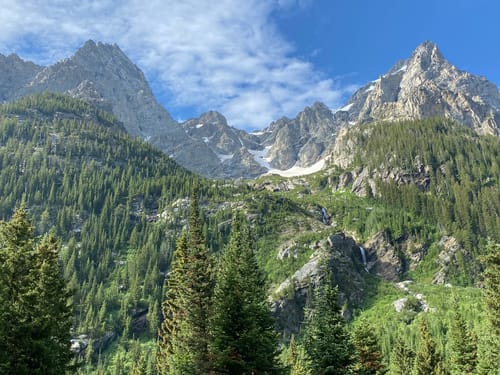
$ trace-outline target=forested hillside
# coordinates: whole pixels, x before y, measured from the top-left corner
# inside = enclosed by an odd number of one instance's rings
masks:
[[[173,299],[190,288],[175,286],[186,281],[186,272],[198,272],[201,281],[207,276],[207,299],[214,297],[215,315],[207,320],[221,336],[211,343],[216,360],[214,367],[223,374],[230,367],[296,374],[318,373],[338,364],[339,373],[369,374],[389,370],[392,374],[428,373],[420,364],[428,363],[446,373],[465,373],[475,367],[483,374],[494,373],[498,340],[497,277],[500,234],[500,143],[497,137],[479,136],[456,123],[441,119],[353,126],[340,137],[330,167],[311,176],[292,178],[265,176],[253,181],[207,180],[194,175],[142,140],[130,138],[116,118],[83,102],[62,95],[42,94],[0,106],[0,216],[6,229],[16,207],[24,205],[32,219],[35,237],[48,232],[60,239],[61,271],[70,291],[74,320],[71,330],[72,346],[81,374],[156,374],[158,328],[170,316],[168,304],[161,305],[167,296],[182,306],[186,299]],[[245,353],[225,310],[242,310],[243,326],[253,323],[243,306],[248,305],[259,317],[263,334],[248,337],[266,339],[266,353]],[[175,263],[174,250],[181,261],[183,245],[202,249],[212,265]],[[265,307],[271,302],[277,335],[270,334]],[[179,335],[193,344],[193,333],[183,325]],[[239,350],[237,362],[227,353],[229,343]],[[174,360],[191,356],[178,348]],[[280,361],[271,349],[279,340]],[[246,293],[240,304],[231,304],[226,297],[236,300]],[[237,216],[245,223],[239,228],[232,221]],[[320,332],[330,332],[320,340],[316,339]],[[187,259],[199,261],[196,252]],[[203,274],[209,267],[215,274]]]
[[[222,188],[223,182],[204,180],[187,171],[152,146],[128,136],[119,122],[109,114],[95,109],[83,102],[62,95],[42,94],[0,107],[0,216],[6,220],[12,215],[14,208],[22,203],[28,208],[38,234],[53,231],[62,241],[64,245],[60,253],[64,276],[73,292],[73,306],[75,318],[73,337],[84,334],[88,337],[82,345],[90,345],[86,351],[89,361],[126,330],[125,336],[148,332],[154,337],[159,323],[163,281],[179,230],[184,225],[182,213],[188,208],[183,203],[195,184],[203,202],[224,200],[235,192],[230,185]],[[206,226],[205,233],[209,238],[222,235]],[[161,216],[166,207],[170,207],[172,216]]]

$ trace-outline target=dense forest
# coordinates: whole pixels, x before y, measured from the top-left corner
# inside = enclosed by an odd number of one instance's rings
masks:
[[[31,324],[25,309],[3,310],[0,317],[2,341],[28,355],[53,361],[55,370],[88,374],[249,374],[253,373],[318,374],[411,374],[497,374],[500,349],[498,295],[500,224],[500,146],[498,138],[480,136],[455,123],[441,119],[367,125],[350,129],[348,135],[356,147],[350,168],[331,167],[308,177],[289,179],[271,175],[249,182],[203,179],[187,171],[148,144],[128,136],[119,122],[110,114],[64,95],[42,94],[0,106],[0,233],[3,284],[0,295],[2,305],[53,293],[54,305],[64,305],[60,327],[51,322],[68,346],[40,340],[37,347],[64,354],[56,359],[31,348],[30,338],[40,334],[40,322]],[[370,271],[356,257],[352,270],[333,269],[338,273],[354,272],[362,283],[346,282],[325,262],[322,283],[312,283],[301,326],[290,337],[277,330],[269,304],[275,289],[311,259],[322,240],[337,232],[346,233],[361,245],[381,232],[404,266],[397,279],[411,281],[404,291]],[[365,168],[373,186],[362,196],[335,187],[346,173]],[[440,266],[443,238],[454,238],[460,247],[450,256],[441,285],[430,284]],[[383,178],[392,172],[414,176],[423,172],[427,178],[425,186]],[[18,369],[10,350],[0,357],[0,369]],[[13,319],[28,322],[13,336],[11,327]],[[43,274],[51,277],[53,288],[34,282]],[[21,243],[13,228],[20,230],[19,221],[29,242]],[[26,362],[25,374],[40,365],[35,360]],[[15,279],[12,266],[16,263],[25,278]],[[403,310],[395,311],[393,301],[404,298]],[[407,245],[424,250],[417,260]],[[278,257],[284,243],[293,256]],[[38,301],[39,316],[50,315]],[[361,289],[363,298],[354,299],[349,296]],[[329,213],[328,223],[321,216],[322,208]],[[15,339],[26,333],[24,342]],[[67,355],[70,344],[74,354]]]

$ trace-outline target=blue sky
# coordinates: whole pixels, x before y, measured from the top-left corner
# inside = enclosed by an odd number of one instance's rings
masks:
[[[461,69],[485,76],[498,86],[500,82],[500,44],[497,39],[500,2],[483,0],[468,1],[460,0],[376,0],[214,0],[97,0],[82,2],[63,0],[0,0],[0,54],[16,53],[23,58],[45,66],[71,55],[88,39],[117,44],[145,73],[158,99],[176,119],[182,120],[197,116],[206,110],[217,110],[224,114],[232,126],[248,129],[258,129],[283,116],[293,117],[306,106],[318,100],[335,109],[342,106],[354,89],[386,72],[397,60],[409,57],[418,44],[426,40],[434,40],[449,61]]]

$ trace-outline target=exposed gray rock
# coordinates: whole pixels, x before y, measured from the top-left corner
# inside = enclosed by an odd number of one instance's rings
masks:
[[[435,116],[452,118],[482,134],[499,134],[500,114],[500,94],[496,86],[484,78],[461,71],[448,62],[433,43],[427,41],[419,46],[409,59],[400,61],[385,74],[356,91],[343,108],[333,111],[320,102],[307,107],[293,119],[283,118],[272,123],[260,133],[249,133],[231,127],[223,116],[216,112],[209,112],[179,125],[155,99],[142,71],[129,60],[118,46],[89,41],[71,57],[45,68],[22,60],[15,55],[0,56],[0,100],[7,101],[38,92],[47,91],[66,93],[88,101],[114,113],[130,134],[140,137],[155,145],[182,165],[204,176],[220,178],[251,178],[259,176],[271,169],[284,170],[294,167],[308,167],[330,156],[334,164],[343,168],[353,164],[357,145],[348,137],[343,137],[347,129],[360,124],[383,120],[417,119]],[[361,195],[365,195],[367,186],[374,190],[373,179],[379,177],[372,171],[360,171],[364,175],[352,176],[353,191]],[[416,177],[399,175],[400,183]],[[351,182],[339,182],[338,188],[342,188]],[[370,136],[362,126],[359,131],[365,136]]]
[[[461,71],[447,61],[434,43],[426,42],[417,47],[410,58],[399,62],[385,74],[378,79],[360,88],[351,98],[348,102],[347,120],[352,123],[364,123],[383,120],[391,121],[406,119],[418,119],[437,116],[452,118],[464,125],[472,128],[482,134],[499,134],[500,118],[500,94],[497,87],[485,78]]]
[[[442,249],[439,254],[437,260],[439,266],[439,270],[434,275],[432,282],[434,284],[440,284],[442,285],[446,283],[449,272],[457,266],[457,258],[460,257],[472,266],[472,257],[454,237],[450,236],[443,236],[440,240],[438,244]]]
[[[332,151],[336,135],[338,125],[335,124],[334,117],[332,111],[322,103],[317,102],[312,107],[307,107],[293,119],[283,118],[273,123],[265,130],[260,138],[261,143],[265,146],[270,146],[268,157],[270,165],[275,168],[283,170],[289,169],[295,165],[305,167],[310,166]]]
[[[396,248],[387,240],[385,232],[381,231],[368,240],[364,245],[364,248],[367,249],[368,254],[375,253],[374,260],[369,255],[368,260],[369,260],[367,268],[372,272],[380,276],[389,281],[398,281],[404,269],[404,264]]]
[[[36,65],[31,62],[27,62],[18,57],[15,53],[8,56],[0,55],[0,102],[9,101],[14,97],[16,92],[20,90],[24,85],[28,84],[31,80],[43,67]]]
[[[352,307],[357,306],[361,303],[364,292],[364,281],[363,276],[366,272],[360,259],[359,245],[350,237],[341,232],[328,236],[325,240],[309,245],[316,249],[309,260],[289,278],[284,281],[273,293],[271,298],[273,314],[276,318],[280,330],[288,337],[293,333],[297,333],[304,319],[304,308],[308,300],[310,291],[322,283],[327,269],[332,276],[334,285],[339,285],[339,300],[341,304],[345,303],[349,307],[344,311],[346,317],[350,314]]]

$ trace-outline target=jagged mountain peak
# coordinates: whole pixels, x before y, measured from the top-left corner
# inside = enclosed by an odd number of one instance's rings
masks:
[[[438,66],[442,64],[447,62],[443,55],[436,44],[431,41],[425,41],[416,48],[408,62],[411,64],[418,64],[423,70],[427,70],[432,66]]]
[[[95,42],[92,40],[87,40],[84,44],[69,60],[71,60],[83,65],[89,63],[106,65],[112,61],[115,65],[118,61],[127,65],[136,71],[140,71],[124,53],[117,44],[111,44],[99,42]]]
[[[360,88],[350,99],[347,104],[336,116],[337,120],[345,126],[383,120],[391,121],[409,119],[418,119],[438,116],[452,118],[466,126],[470,127],[483,134],[499,134],[500,118],[500,94],[496,86],[484,78],[462,71],[447,61],[434,42],[427,41],[419,45],[408,59],[399,61],[386,73],[377,79]]]
[[[224,126],[228,126],[227,121],[227,119],[220,113],[216,111],[208,111],[199,116],[198,119],[201,123],[206,123],[219,124]]]

